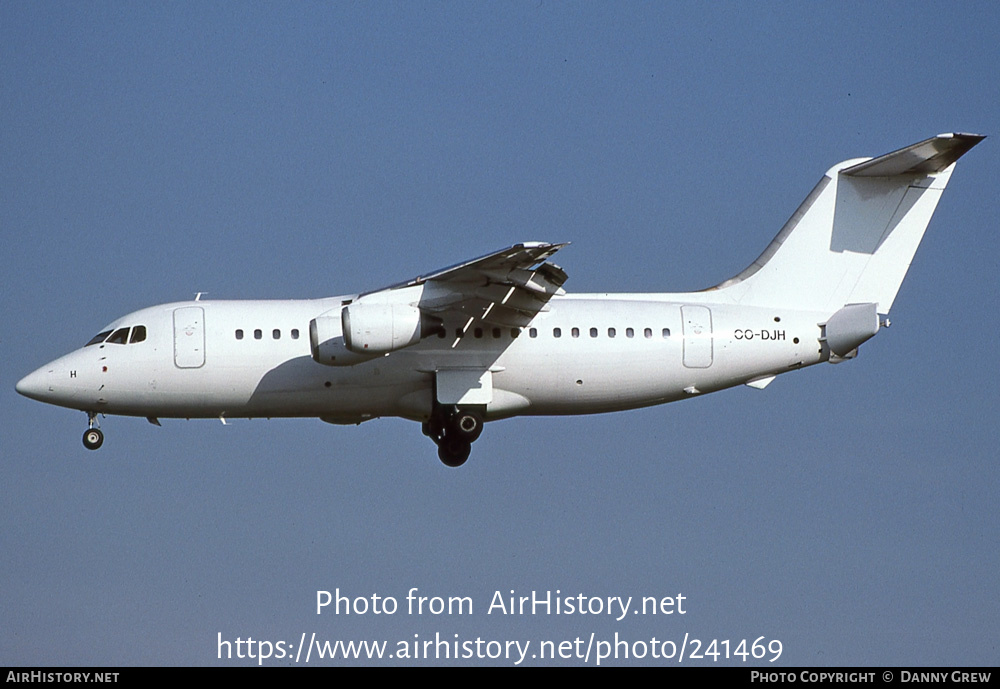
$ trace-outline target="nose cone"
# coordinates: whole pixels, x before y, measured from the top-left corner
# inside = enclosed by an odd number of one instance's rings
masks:
[[[35,400],[44,401],[50,390],[49,380],[50,374],[49,370],[44,367],[31,373],[20,380],[15,387],[17,392],[25,396]]]

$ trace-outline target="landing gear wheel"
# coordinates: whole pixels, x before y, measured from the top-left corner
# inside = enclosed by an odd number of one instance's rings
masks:
[[[442,426],[443,428],[442,419],[438,416],[433,416],[427,421],[422,423],[422,432],[427,436],[437,441],[443,434]]]
[[[449,420],[449,432],[462,438],[470,444],[479,438],[483,430],[484,423],[481,415],[475,411],[461,410],[455,413]]]
[[[103,444],[104,438],[103,432],[97,428],[90,428],[83,434],[83,443],[86,448],[90,450],[97,450]]]
[[[439,458],[447,467],[458,467],[463,465],[468,458],[471,452],[471,443],[459,437],[447,437],[440,440],[438,453]]]

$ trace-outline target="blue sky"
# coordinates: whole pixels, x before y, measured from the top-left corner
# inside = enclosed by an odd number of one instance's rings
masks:
[[[905,665],[996,664],[998,542],[996,228],[1000,89],[996,77],[1000,11],[994,3],[895,4],[667,3],[41,3],[0,6],[0,222],[5,242],[0,402],[7,422],[0,439],[3,478],[0,580],[0,662],[16,665],[216,664],[216,636],[296,641],[304,633],[330,639],[526,639],[621,638],[780,639],[780,665]],[[893,308],[893,326],[863,347],[858,360],[781,376],[764,391],[742,388],[663,407],[592,417],[514,419],[489,425],[462,470],[446,470],[414,423],[388,418],[345,429],[310,420],[214,422],[108,418],[100,453],[81,447],[85,415],[16,396],[16,379],[88,340],[105,323],[136,309],[206,292],[213,298],[318,297],[370,289],[526,240],[573,242],[558,255],[571,291],[678,291],[708,287],[738,272],[759,254],[827,168],[842,159],[881,154],[948,130],[992,135],[960,162]],[[485,615],[493,594],[513,589],[590,596],[686,596],[686,615],[629,618]],[[315,615],[315,591],[339,588],[353,596],[470,596],[476,612],[466,617]]]

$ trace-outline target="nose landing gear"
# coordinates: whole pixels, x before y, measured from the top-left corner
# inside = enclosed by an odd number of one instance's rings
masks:
[[[471,444],[481,435],[484,423],[482,415],[478,411],[467,409],[461,409],[436,406],[430,420],[423,424],[423,432],[438,444],[438,458],[448,467],[459,467],[466,462],[471,452]]]
[[[88,412],[89,427],[83,436],[83,443],[86,448],[90,450],[97,450],[103,443],[104,439],[104,435],[100,428],[95,426],[97,413]]]

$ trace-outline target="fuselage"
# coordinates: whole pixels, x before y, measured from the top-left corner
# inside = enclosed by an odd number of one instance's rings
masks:
[[[38,369],[18,383],[18,390],[31,398],[89,412],[164,418],[317,417],[336,423],[356,423],[383,415],[425,420],[432,414],[437,372],[462,370],[490,372],[493,387],[483,414],[489,420],[522,414],[541,415],[598,413],[659,404],[750,382],[829,359],[819,339],[826,314],[709,303],[710,294],[584,294],[557,296],[524,327],[498,327],[481,323],[463,332],[463,322],[445,322],[443,329],[412,346],[352,365],[330,366],[315,361],[308,336],[311,319],[337,312],[354,297],[274,301],[195,301],[166,304],[131,313],[101,329],[106,339],[80,348]]]

